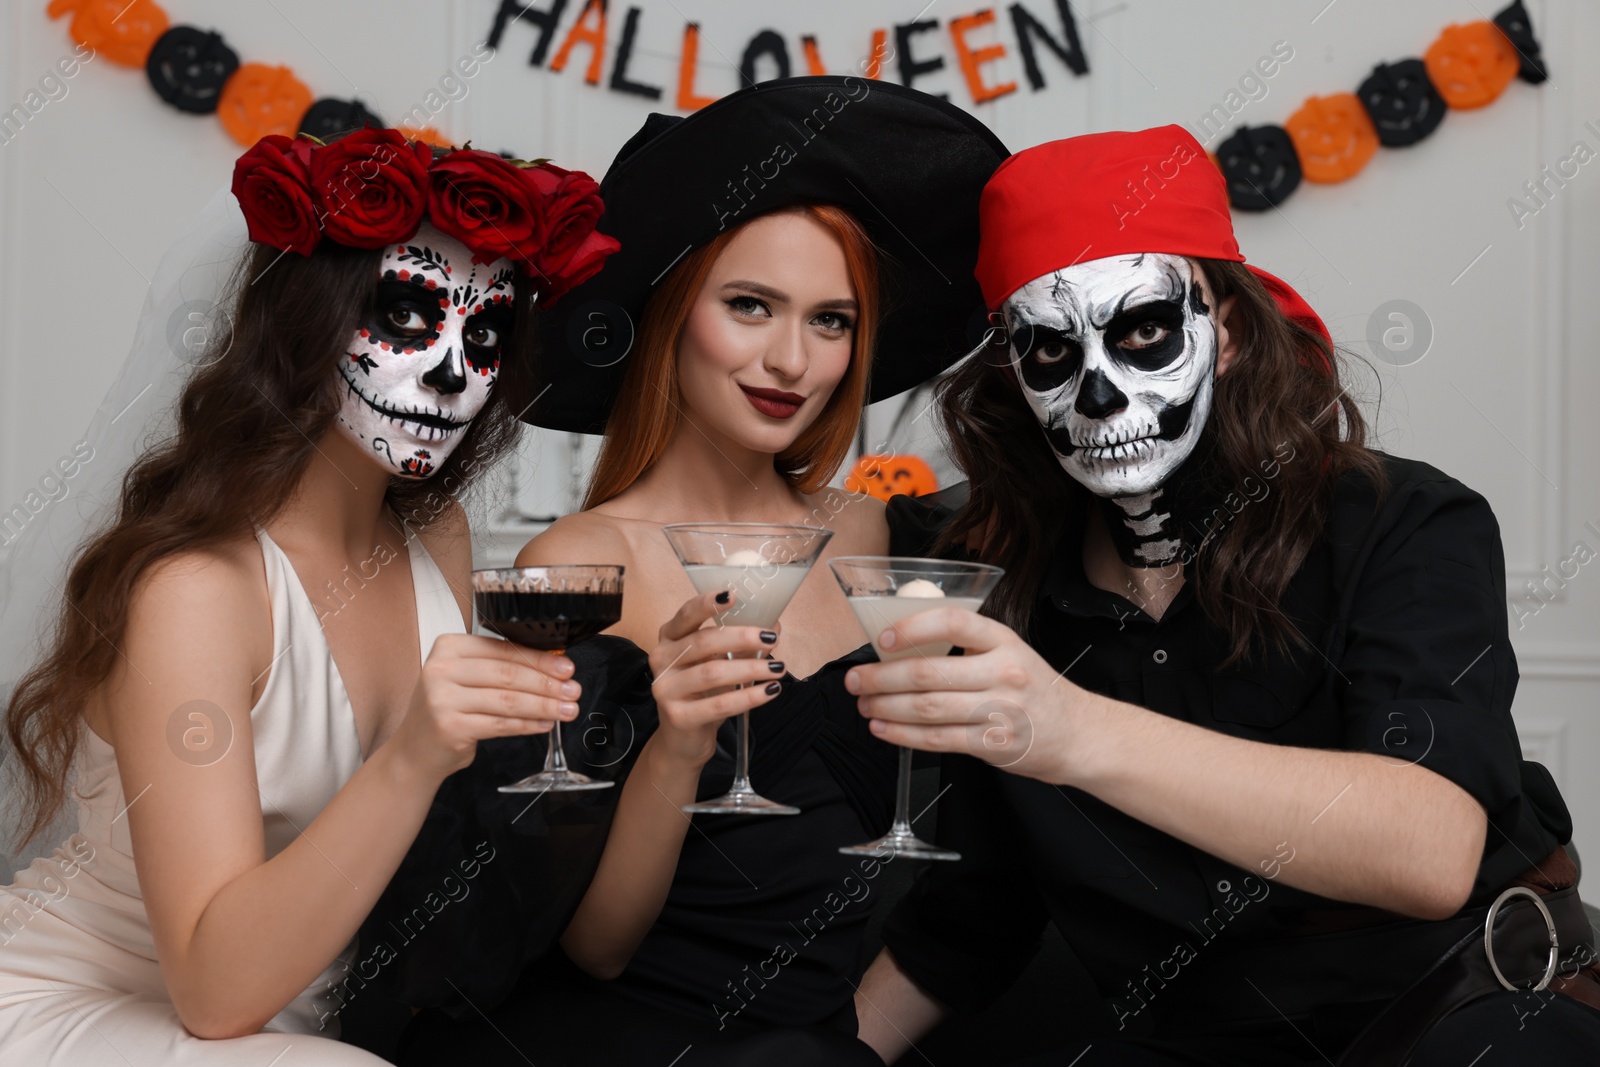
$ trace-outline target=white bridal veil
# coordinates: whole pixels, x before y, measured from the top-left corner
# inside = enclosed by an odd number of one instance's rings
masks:
[[[244,217],[229,189],[219,189],[162,258],[148,290],[129,355],[83,432],[76,438],[59,437],[59,451],[77,462],[52,471],[6,514],[0,514],[0,542],[8,547],[0,572],[0,686],[6,696],[47,647],[69,567],[81,543],[111,518],[124,473],[141,451],[174,431],[176,400],[192,370],[220,356],[230,341],[227,289],[236,267],[250,248]],[[50,852],[76,829],[76,808],[70,799],[54,826],[23,848],[14,824],[17,778],[8,740],[0,739],[0,809],[6,818],[0,833],[0,882],[9,882],[13,871]]]

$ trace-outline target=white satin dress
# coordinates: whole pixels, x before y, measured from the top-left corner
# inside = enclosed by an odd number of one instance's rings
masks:
[[[164,986],[137,877],[114,749],[85,726],[75,766],[79,829],[59,849],[18,872],[14,884],[0,888],[0,1067],[302,1067],[376,1067],[387,1061],[339,1041],[338,1012],[349,990],[342,985],[359,950],[355,938],[307,989],[255,1035],[211,1041],[185,1031]],[[267,858],[278,855],[316,816],[363,762],[353,713],[316,612],[289,559],[262,529],[257,529],[272,605],[274,660],[266,685],[251,713]],[[421,651],[425,659],[439,633],[466,632],[457,602],[438,566],[409,527],[407,531]]]

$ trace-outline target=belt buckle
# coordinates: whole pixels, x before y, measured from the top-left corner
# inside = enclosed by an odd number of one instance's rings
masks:
[[[1484,948],[1494,975],[1506,990],[1515,991],[1520,988],[1507,980],[1496,961],[1493,945],[1493,933],[1495,920],[1502,905],[1514,896],[1522,895],[1531,899],[1542,916],[1546,925],[1550,949],[1545,972],[1540,981],[1529,991],[1538,992],[1547,988],[1556,971],[1559,957],[1559,942],[1553,917],[1541,897],[1535,891],[1523,886],[1514,886],[1502,891],[1490,907],[1485,923],[1484,934]]]

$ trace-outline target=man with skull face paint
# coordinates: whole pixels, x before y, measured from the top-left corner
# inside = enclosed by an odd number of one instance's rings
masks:
[[[1286,283],[1241,261],[1222,179],[1186,131],[1176,127],[1058,140],[1012,156],[984,189],[978,278],[1002,325],[996,343],[955,372],[941,397],[946,424],[969,483],[964,501],[900,500],[890,508],[897,552],[961,553],[1008,568],[984,614],[932,609],[883,634],[884,645],[954,643],[965,655],[856,666],[845,680],[878,737],[945,755],[937,837],[964,857],[925,872],[891,916],[858,998],[862,1037],[890,1062],[947,1013],[983,1010],[1019,977],[1052,921],[1093,990],[1039,1064],[1469,1063],[1491,1043],[1503,1062],[1593,1062],[1600,1045],[1600,975],[1568,852],[1572,819],[1546,770],[1520,758],[1509,709],[1516,676],[1506,625],[1503,560],[1494,518],[1483,498],[1432,467],[1365,449],[1360,411],[1343,394],[1326,326]]]

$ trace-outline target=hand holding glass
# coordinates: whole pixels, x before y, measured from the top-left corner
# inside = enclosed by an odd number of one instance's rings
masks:
[[[513,642],[532,649],[561,653],[620,621],[622,608],[623,566],[566,565],[478,570],[473,573],[474,603],[481,626]],[[549,746],[543,770],[499,789],[506,793],[589,790],[614,787],[613,781],[596,780],[568,769],[562,744],[561,723],[556,720],[549,735]]]
[[[942,606],[976,612],[1004,572],[1001,568],[984,564],[901,557],[840,556],[828,563],[881,661],[887,662],[912,656],[941,657],[948,654],[952,646],[946,642],[885,649],[879,643],[881,633],[917,613]],[[930,860],[959,860],[959,853],[940,849],[916,837],[910,825],[909,808],[911,749],[900,746],[895,815],[889,834],[869,843],[839,849],[846,854],[880,855],[884,846],[894,850],[894,854]]]

